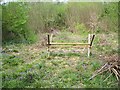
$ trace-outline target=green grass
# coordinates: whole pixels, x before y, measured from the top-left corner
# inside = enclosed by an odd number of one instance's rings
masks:
[[[116,54],[117,52],[116,50],[117,46],[113,47],[116,49],[112,49],[112,45],[118,43],[111,40],[115,37],[113,37],[107,42],[111,43],[107,46],[106,45],[102,46],[100,44],[102,43],[100,43],[102,39],[97,36],[101,36],[101,34],[98,34],[95,38],[94,45],[93,43],[92,53],[90,58],[87,57],[87,53],[86,52],[82,53],[78,53],[70,51],[66,52],[62,52],[58,51],[61,49],[55,49],[56,52],[52,51],[49,58],[47,52],[46,48],[38,48],[34,45],[16,44],[12,44],[14,45],[8,44],[3,47],[7,49],[2,53],[3,57],[2,58],[2,70],[1,68],[2,76],[2,87],[7,88],[56,88],[104,88],[109,88],[114,87],[114,88],[118,87],[117,85],[117,81],[114,75],[113,75],[105,81],[104,80],[109,76],[110,72],[106,72],[102,74],[97,76],[91,80],[89,80],[89,79],[95,71],[101,67],[105,62],[101,60],[103,59],[98,57],[100,56],[98,55]],[[59,36],[55,38],[57,42],[59,42],[59,38],[63,36]],[[77,37],[79,35],[74,34],[72,35]],[[110,38],[109,35],[105,38],[107,39]],[[67,51],[67,48],[62,49]],[[71,34],[69,33],[65,32],[67,33],[65,34]],[[64,39],[64,41],[66,40],[68,39]]]

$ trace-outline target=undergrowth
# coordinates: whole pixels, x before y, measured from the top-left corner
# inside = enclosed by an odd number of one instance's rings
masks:
[[[91,50],[91,56],[89,59],[86,52],[80,53],[70,51],[70,49],[65,48],[62,50],[69,50],[65,52],[60,52],[58,51],[61,50],[57,48],[54,50],[59,52],[53,52],[50,53],[50,57],[48,59],[48,54],[46,48],[42,48],[32,47],[35,45],[22,44],[18,44],[8,45],[4,46],[4,48],[2,54],[2,70],[1,68],[2,76],[2,87],[5,88],[54,88],[104,88],[112,88],[112,87],[116,88],[118,85],[117,86],[117,81],[113,73],[112,76],[106,80],[105,80],[109,75],[111,73],[107,72],[97,76],[91,80],[89,80],[89,79],[95,71],[99,69],[104,63],[103,58],[99,56],[110,53],[116,53],[116,50],[117,46],[114,51],[109,44],[112,41],[113,36],[109,42],[109,43],[108,43],[110,47],[106,47],[104,44],[108,44],[107,43],[108,41],[105,43],[104,42],[103,47],[100,46],[101,39],[98,37],[102,34],[98,34],[95,39],[93,46]],[[56,41],[58,37],[56,37]],[[110,37],[105,37],[108,38]],[[114,44],[116,43],[115,41]]]

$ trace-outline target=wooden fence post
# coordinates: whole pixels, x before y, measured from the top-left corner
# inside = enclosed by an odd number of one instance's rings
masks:
[[[47,44],[48,50],[48,58],[50,55],[50,49],[49,51],[50,45],[50,36],[48,34],[48,39],[46,40],[48,40]]]
[[[90,56],[90,46],[88,46],[88,59]],[[90,34],[88,34],[88,44],[90,44]]]
[[[52,43],[52,39],[53,35],[52,33],[50,36],[50,43]]]
[[[92,37],[91,43],[90,41],[90,47],[91,47],[95,36],[94,34]]]

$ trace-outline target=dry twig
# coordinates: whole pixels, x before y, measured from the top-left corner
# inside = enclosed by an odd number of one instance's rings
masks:
[[[93,76],[88,79],[91,80],[98,75],[106,71],[111,71],[109,72],[114,73],[118,81],[119,81],[120,75],[120,65],[119,67],[118,62],[111,62],[113,63],[107,62],[106,64],[102,66],[99,70],[95,71],[96,72],[92,75]],[[111,74],[103,81],[105,81],[113,74]]]

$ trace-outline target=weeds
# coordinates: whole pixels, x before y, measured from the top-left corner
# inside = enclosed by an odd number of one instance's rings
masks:
[[[35,49],[35,47],[30,48],[29,45],[7,45],[7,47],[6,52],[3,52],[3,62],[2,75],[3,87],[16,88],[51,88],[95,88],[106,87],[104,88],[113,87],[117,87],[116,80],[115,76],[113,74],[110,78],[106,79],[109,75],[109,73],[104,73],[95,77],[93,80],[89,80],[90,76],[91,77],[95,70],[96,70],[101,67],[100,66],[104,64],[103,59],[103,57],[100,58],[101,52],[103,56],[106,55],[116,54],[118,52],[116,49],[112,49],[109,43],[109,47],[104,46],[100,46],[100,41],[103,39],[99,39],[98,35],[102,34],[98,34],[93,45],[92,50],[91,48],[92,53],[90,58],[87,58],[86,52],[82,53],[80,51],[78,52],[72,52],[72,47],[70,52],[67,48],[63,48],[63,53],[59,47],[54,50],[58,52],[51,51],[50,58],[48,58],[48,55],[45,47],[39,50]],[[56,40],[59,41],[58,37],[56,37]],[[9,47],[12,51],[9,52]],[[77,34],[72,34],[73,36]],[[4,48],[6,48],[5,45]],[[110,37],[105,37],[108,38]],[[102,50],[103,52],[100,51]],[[20,54],[15,54],[18,53]]]

